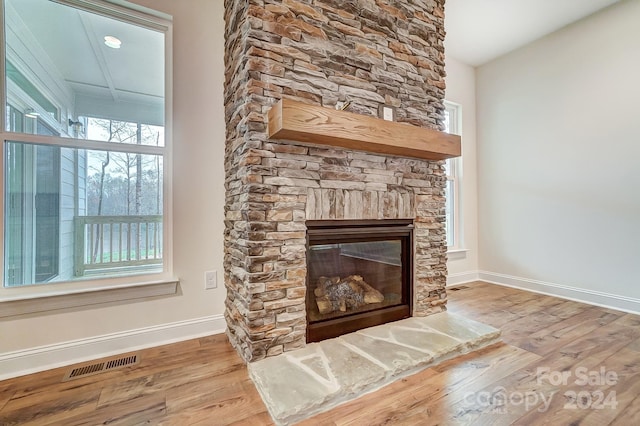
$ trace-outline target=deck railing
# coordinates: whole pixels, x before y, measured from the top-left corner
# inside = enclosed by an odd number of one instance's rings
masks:
[[[89,271],[123,268],[139,267],[162,264],[162,249],[163,245],[162,224],[162,215],[144,215],[140,216],[78,216],[74,217],[75,237],[75,247],[74,264],[76,276],[83,276]]]

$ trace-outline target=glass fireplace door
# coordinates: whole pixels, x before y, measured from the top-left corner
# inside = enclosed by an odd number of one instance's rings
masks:
[[[411,309],[412,255],[412,220],[384,220],[380,221],[307,221],[308,238],[307,263],[308,267],[306,308],[307,312],[307,341],[316,341],[410,316]]]

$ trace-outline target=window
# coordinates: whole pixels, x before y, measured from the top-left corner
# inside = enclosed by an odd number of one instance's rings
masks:
[[[166,115],[166,52],[170,42],[171,22],[98,0],[3,0],[3,90],[4,125],[2,131],[3,154],[2,187],[2,267],[3,287],[20,288],[34,284],[77,283],[86,287],[88,280],[101,279],[101,287],[130,283],[133,275],[139,281],[169,277],[169,225],[166,219],[170,207],[168,166],[170,157]]]
[[[446,225],[447,245],[450,250],[460,248],[461,243],[460,220],[460,184],[459,180],[460,176],[460,157],[456,158],[446,159],[445,168],[447,180],[445,191],[446,197],[446,204],[445,208],[446,214]],[[445,127],[445,132],[460,135],[460,123],[461,116],[460,109],[460,105],[455,104],[445,101],[444,121]]]

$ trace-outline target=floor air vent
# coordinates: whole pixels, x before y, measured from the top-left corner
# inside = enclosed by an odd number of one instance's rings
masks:
[[[63,378],[63,382],[75,379],[89,376],[128,366],[137,365],[140,361],[140,356],[137,354],[129,356],[122,357],[87,365],[76,367],[69,371]]]
[[[467,286],[459,286],[455,287],[452,288],[446,290],[450,291],[457,291],[461,290],[466,289],[469,287]]]

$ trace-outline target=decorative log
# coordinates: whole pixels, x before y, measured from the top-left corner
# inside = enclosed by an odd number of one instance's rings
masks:
[[[332,304],[330,300],[325,296],[321,297],[316,297],[316,301],[320,314],[324,314],[331,313],[333,310]]]
[[[322,276],[318,278],[317,286],[314,290],[317,305],[320,313],[324,314],[338,311],[345,312],[350,309],[355,309],[366,304],[379,303],[384,301],[384,295],[363,280],[362,276],[358,275],[350,275],[343,279],[339,277],[328,277]]]
[[[364,299],[365,303],[369,304],[376,303],[381,303],[384,299],[384,295],[379,291],[371,286],[367,283],[360,277],[359,283],[364,290]]]
[[[384,301],[384,296],[378,291],[374,289],[373,291],[369,292],[365,292],[364,296],[364,300],[366,304],[380,303]]]

